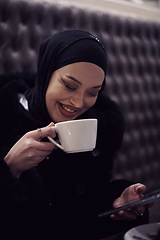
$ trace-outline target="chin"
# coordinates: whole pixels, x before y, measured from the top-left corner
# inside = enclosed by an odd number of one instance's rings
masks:
[[[77,117],[70,117],[72,118],[67,117],[63,116],[65,117],[58,117],[54,119],[56,120],[52,120],[57,123],[59,122],[70,121],[75,119]]]

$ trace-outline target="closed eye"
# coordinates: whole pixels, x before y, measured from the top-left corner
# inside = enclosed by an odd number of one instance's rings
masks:
[[[95,97],[98,96],[98,93],[88,93],[91,97]]]
[[[64,84],[67,89],[75,91],[73,90],[76,90],[76,88],[71,86],[68,84],[62,79],[61,80],[63,84]]]

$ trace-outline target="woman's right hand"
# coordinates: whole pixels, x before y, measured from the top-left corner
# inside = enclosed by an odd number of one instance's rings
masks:
[[[19,178],[22,173],[36,166],[48,156],[55,149],[55,145],[53,143],[49,142],[45,142],[41,141],[41,139],[48,136],[55,137],[55,131],[50,126],[54,126],[53,122],[46,127],[44,127],[40,129],[41,133],[41,136],[38,130],[31,131],[27,133],[13,146],[5,157],[4,159],[8,166],[9,166],[11,173],[12,171],[13,176]]]

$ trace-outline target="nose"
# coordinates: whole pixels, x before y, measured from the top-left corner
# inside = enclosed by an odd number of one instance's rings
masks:
[[[82,93],[73,95],[72,96],[70,99],[70,101],[74,107],[78,108],[82,108],[84,104],[84,96]]]

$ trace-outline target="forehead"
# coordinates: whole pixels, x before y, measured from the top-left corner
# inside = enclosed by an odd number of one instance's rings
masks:
[[[103,82],[105,75],[104,71],[98,66],[92,63],[86,62],[77,62],[79,63],[75,63],[67,65],[57,70],[60,74],[70,76],[75,78],[79,81],[83,83],[83,81],[88,82],[92,81],[95,82],[97,81],[98,84]]]

